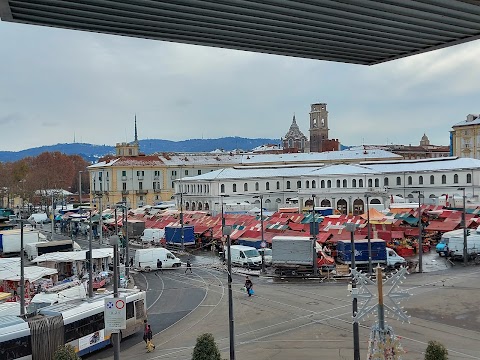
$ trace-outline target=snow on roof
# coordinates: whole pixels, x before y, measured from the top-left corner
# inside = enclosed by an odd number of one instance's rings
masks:
[[[87,250],[81,250],[83,251],[59,252],[49,253],[41,255],[35,258],[32,262],[38,263],[45,262],[62,262],[85,261]],[[102,248],[98,249],[92,249],[92,258],[95,259],[113,257],[113,248]]]
[[[20,258],[0,258],[0,280],[20,281]],[[45,276],[57,274],[57,270],[55,269],[38,266],[26,266],[24,269],[24,273],[25,279],[31,282],[35,281]]]
[[[442,171],[450,170],[480,168],[480,160],[469,158],[462,158],[450,157],[446,158],[411,160],[404,160],[381,162],[374,162],[363,164],[349,164],[327,165],[316,167],[301,166],[297,167],[284,167],[280,166],[264,167],[236,167],[217,170],[200,175],[182,179],[182,181],[200,181],[217,180],[238,179],[261,178],[290,177],[313,176],[343,175],[366,174],[397,173],[405,172]]]

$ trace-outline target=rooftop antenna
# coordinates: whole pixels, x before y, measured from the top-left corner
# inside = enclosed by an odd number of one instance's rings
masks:
[[[74,130],[73,143],[76,143],[76,135]]]

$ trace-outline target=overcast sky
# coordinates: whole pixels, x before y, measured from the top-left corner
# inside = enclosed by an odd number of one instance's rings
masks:
[[[308,136],[310,103],[326,102],[329,113],[330,138],[338,138],[344,145],[378,144],[418,144],[424,132],[428,135],[432,144],[448,145],[450,126],[465,119],[467,113],[480,113],[480,41],[369,67],[212,48],[0,22],[0,108],[1,150],[17,150],[44,145],[76,141],[82,142],[113,145],[117,142],[133,140],[133,120],[136,113],[140,139],[153,138],[177,140],[231,136],[279,138],[287,134],[294,112],[301,130]]]

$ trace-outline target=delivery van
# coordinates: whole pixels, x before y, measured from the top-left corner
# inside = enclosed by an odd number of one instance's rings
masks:
[[[177,268],[181,266],[181,260],[175,256],[172,252],[164,248],[150,248],[148,249],[140,249],[136,250],[135,254],[134,263],[134,267],[140,271],[152,271],[157,269],[157,260],[162,261],[162,269],[166,269]]]
[[[231,260],[232,264],[239,266],[251,268],[260,268],[262,264],[262,259],[260,254],[256,248],[247,246],[239,245],[233,245],[230,247],[231,251]],[[228,248],[225,248],[226,252],[226,256],[228,256]]]

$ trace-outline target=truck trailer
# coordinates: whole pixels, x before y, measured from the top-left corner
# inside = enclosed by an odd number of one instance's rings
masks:
[[[11,256],[20,253],[21,249],[21,229],[14,229],[12,230],[2,231],[0,234],[0,255],[5,256]],[[23,240],[24,250],[28,243],[29,244],[46,241],[46,237],[37,230],[32,230],[24,228]]]
[[[276,274],[288,276],[307,275],[312,275],[314,269],[313,265],[314,257],[313,241],[310,237],[292,236],[275,236],[272,240],[272,267],[274,267]],[[333,258],[327,255],[320,249],[316,247],[317,257],[316,255],[317,268],[329,270],[335,268],[335,263]]]
[[[389,267],[397,267],[406,265],[406,260],[397,254],[393,249],[387,248],[384,240],[378,239],[370,239],[371,246],[372,262],[373,266],[381,265]],[[368,239],[362,239],[360,240],[355,240],[355,265],[358,267],[363,267],[369,264]],[[351,264],[352,257],[351,256],[351,241],[345,240],[340,240],[337,244],[337,261],[342,264]]]

